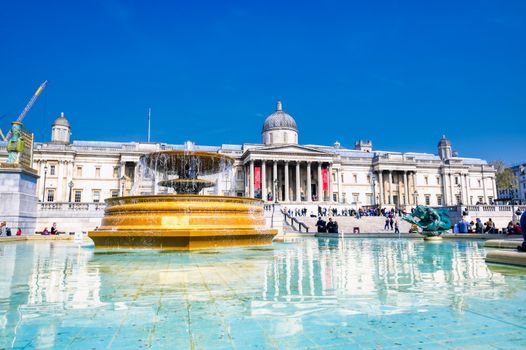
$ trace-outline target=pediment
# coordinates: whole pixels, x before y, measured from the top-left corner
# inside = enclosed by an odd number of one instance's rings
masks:
[[[260,154],[296,154],[300,155],[323,156],[332,156],[332,154],[325,152],[313,148],[297,145],[282,145],[278,146],[269,146],[257,148],[248,149],[247,153]]]

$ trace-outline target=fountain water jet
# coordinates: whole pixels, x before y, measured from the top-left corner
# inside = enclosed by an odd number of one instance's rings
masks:
[[[100,229],[88,233],[96,247],[149,248],[157,248],[181,250],[190,250],[223,247],[270,244],[278,230],[265,228],[265,222],[263,214],[263,204],[261,200],[239,197],[199,195],[200,190],[216,185],[213,181],[198,178],[219,173],[232,164],[234,159],[217,153],[201,152],[188,149],[183,151],[164,151],[148,154],[142,157],[141,163],[163,179],[157,182],[158,186],[172,188],[178,194],[144,195],[117,197],[106,200],[107,205]]]

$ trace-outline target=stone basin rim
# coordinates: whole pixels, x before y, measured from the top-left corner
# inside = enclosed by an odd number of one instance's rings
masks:
[[[146,201],[150,202],[151,201],[169,201],[170,199],[174,200],[189,201],[223,201],[242,202],[258,204],[264,204],[263,200],[257,198],[253,198],[232,196],[206,195],[182,194],[159,194],[153,195],[138,195],[128,196],[112,197],[105,200],[106,204],[111,205],[115,202],[124,201],[135,201],[139,202]]]

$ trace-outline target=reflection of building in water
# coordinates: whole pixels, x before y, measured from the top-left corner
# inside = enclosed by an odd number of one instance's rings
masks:
[[[0,329],[1,333],[0,348],[9,347],[16,343],[16,333],[23,333],[26,327],[34,331],[34,323],[39,324],[36,343],[41,347],[52,347],[55,343],[56,329],[60,324],[55,319],[46,326],[42,326],[40,317],[50,312],[57,316],[64,315],[68,309],[85,309],[101,305],[99,296],[100,280],[98,269],[87,269],[87,262],[92,251],[82,250],[72,246],[71,249],[79,250],[77,254],[71,254],[71,250],[63,247],[55,250],[56,243],[50,242],[30,244],[4,244],[0,245],[2,273],[0,275],[0,297],[10,301],[7,308],[0,307]]]
[[[100,285],[100,280],[98,268],[92,268],[88,270],[87,264],[90,255],[89,251],[79,249],[77,255],[71,255],[69,250],[65,249],[54,249],[54,243],[47,245],[35,245],[34,256],[35,254],[35,263],[29,277],[29,292],[27,306],[46,304],[57,304],[58,308],[71,309],[78,309],[94,307],[101,305],[99,293]]]
[[[451,243],[456,245],[452,250],[449,244],[424,244],[419,241],[395,240],[387,243],[370,240],[341,240],[319,239],[319,248],[317,241],[308,241],[303,245],[303,249],[290,249],[283,253],[275,256],[275,260],[267,269],[266,284],[263,291],[263,301],[278,302],[286,301],[302,303],[307,300],[316,301],[312,306],[313,312],[319,302],[328,305],[336,302],[341,298],[347,298],[349,310],[341,309],[342,304],[338,304],[339,312],[363,313],[374,314],[387,312],[402,312],[409,307],[450,304],[455,308],[462,308],[464,295],[488,298],[495,297],[498,288],[493,288],[504,283],[504,276],[490,273],[483,259],[484,254],[475,242]],[[270,309],[268,303],[260,303],[256,307]],[[256,312],[265,313],[264,309]]]

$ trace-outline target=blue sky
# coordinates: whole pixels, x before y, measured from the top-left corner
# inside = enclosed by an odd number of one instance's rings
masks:
[[[179,144],[189,139],[199,144],[258,142],[265,117],[275,109],[275,101],[281,98],[285,110],[296,119],[300,132],[300,143],[333,144],[336,140],[351,148],[356,139],[372,139],[374,149],[436,153],[436,145],[442,134],[447,135],[460,155],[504,160],[509,163],[525,161],[526,137],[524,130],[526,107],[526,1],[510,1],[183,1],[162,2],[101,0],[97,1],[4,1],[0,15],[0,126],[5,130],[22,109],[38,85],[47,78],[48,86],[26,119],[25,125],[35,132],[38,141],[50,140],[50,123],[62,110],[72,123],[73,138],[79,140],[146,140],[147,108],[152,107],[152,140]]]

